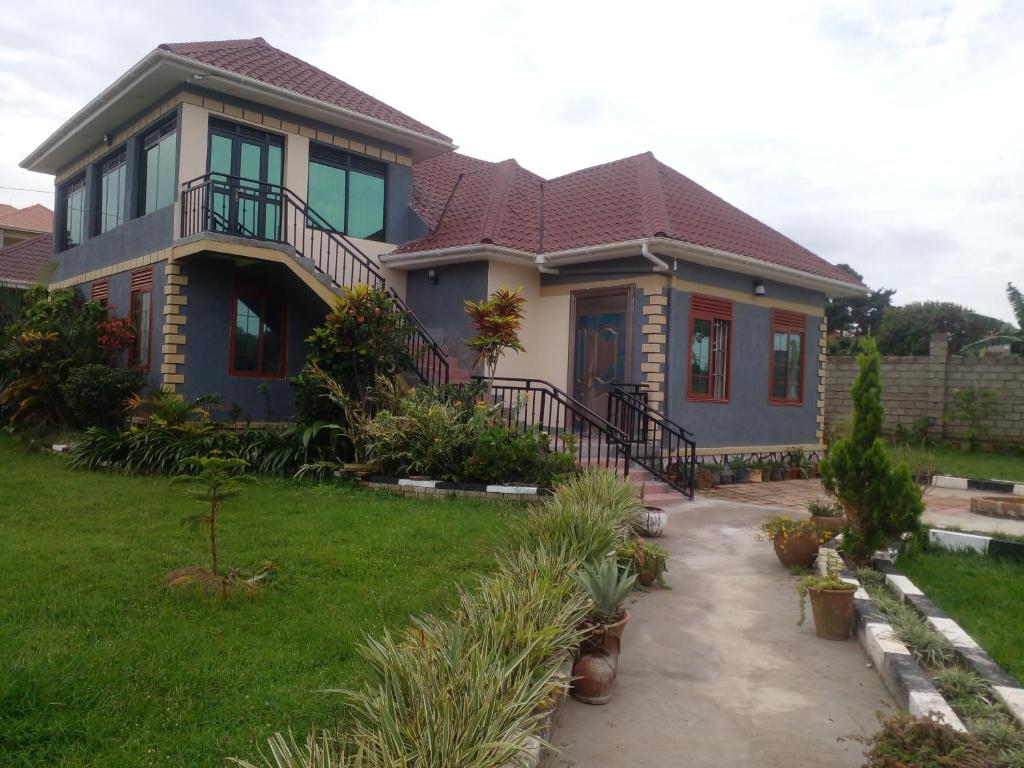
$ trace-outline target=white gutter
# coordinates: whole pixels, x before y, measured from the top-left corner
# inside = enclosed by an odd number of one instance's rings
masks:
[[[660,254],[686,261],[816,290],[831,296],[865,295],[869,289],[836,279],[817,275],[794,268],[763,261],[755,258],[666,238],[646,238],[636,240],[551,252],[539,255],[520,250],[489,245],[468,245],[434,250],[385,255],[380,258],[383,265],[398,268],[415,268],[492,258],[519,263],[529,259],[544,273],[554,273],[561,266],[642,254],[655,265],[654,272],[669,272],[668,264],[650,251],[653,246]]]

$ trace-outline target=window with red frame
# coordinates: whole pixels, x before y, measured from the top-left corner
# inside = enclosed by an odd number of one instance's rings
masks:
[[[135,332],[135,337],[129,352],[129,365],[149,368],[151,355],[151,342],[153,295],[153,267],[131,273],[130,312],[129,316]]]
[[[806,316],[802,314],[780,310],[774,310],[772,316],[771,361],[769,398],[771,402],[782,404],[799,404],[803,402],[803,375],[805,348]]]
[[[694,294],[691,298],[689,344],[689,364],[687,394],[689,399],[724,402],[729,399],[730,385],[730,351],[733,310],[732,302],[718,298]]]
[[[286,306],[283,298],[278,292],[249,288],[238,288],[235,293],[230,358],[230,371],[231,375],[270,377],[284,377],[286,368],[286,344],[285,340]]]

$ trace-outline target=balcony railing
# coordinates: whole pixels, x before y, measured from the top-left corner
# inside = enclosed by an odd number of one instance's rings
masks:
[[[316,272],[328,277],[334,289],[362,284],[386,291],[406,315],[409,335],[408,345],[415,372],[423,382],[432,384],[447,383],[449,379],[449,364],[442,350],[405,302],[389,287],[375,264],[344,234],[336,230],[303,200],[286,187],[245,178],[208,172],[183,184],[181,199],[181,238],[204,233],[215,233],[290,246],[297,257],[307,260]]]

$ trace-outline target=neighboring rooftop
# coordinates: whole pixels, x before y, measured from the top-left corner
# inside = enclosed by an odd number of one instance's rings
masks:
[[[13,285],[19,287],[31,286],[43,277],[53,259],[53,234],[43,234],[0,250],[0,285]]]
[[[320,69],[271,45],[260,36],[252,39],[160,44],[160,49],[238,74],[379,120],[386,123],[451,143],[451,138]]]
[[[404,245],[398,252],[408,253],[478,244],[490,244],[538,254],[660,237],[727,252],[860,287],[858,279],[754,218],[662,163],[649,152],[545,180],[511,160],[493,163],[452,152],[414,165],[414,206],[432,232],[427,237]]]
[[[8,229],[32,232],[49,233],[53,231],[53,211],[42,204],[36,204],[20,209],[0,203],[0,229]]]

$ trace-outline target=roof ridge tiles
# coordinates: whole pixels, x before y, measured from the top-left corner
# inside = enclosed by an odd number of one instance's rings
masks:
[[[635,157],[636,162],[644,225],[644,229],[653,236],[668,236],[671,229],[664,197],[664,193],[657,167],[657,162],[652,153],[648,152]]]

